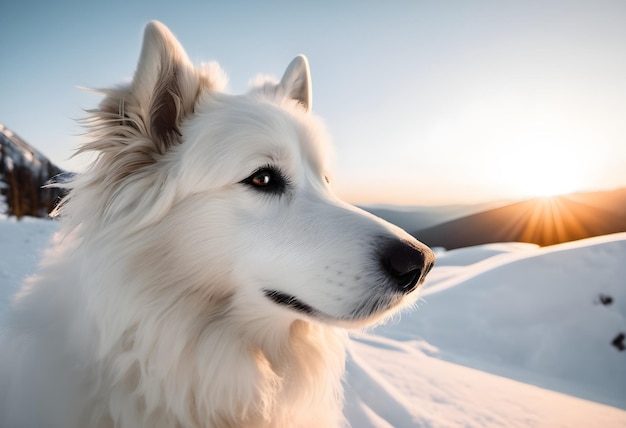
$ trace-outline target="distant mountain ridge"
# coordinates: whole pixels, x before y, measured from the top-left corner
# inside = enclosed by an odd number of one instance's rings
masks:
[[[47,217],[61,194],[59,189],[41,187],[48,181],[64,171],[53,163],[45,156],[12,131],[0,123],[0,214],[20,217],[24,216]]]
[[[364,205],[359,207],[389,222],[394,224],[407,231],[424,229],[430,227],[493,208],[504,205],[506,202],[489,202],[470,205],[449,205],[427,206],[409,206],[387,205]]]
[[[550,198],[538,198],[514,203],[449,221],[419,230],[412,230],[414,236],[428,245],[452,249],[497,242],[526,242],[545,246],[602,235],[626,231],[626,187],[618,190],[578,193]]]

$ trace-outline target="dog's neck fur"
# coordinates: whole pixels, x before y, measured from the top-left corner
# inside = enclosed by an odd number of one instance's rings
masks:
[[[199,336],[192,325],[186,332],[179,319],[176,330],[167,328],[167,320],[160,326],[138,326],[125,332],[110,351],[101,355],[102,367],[95,384],[113,388],[96,390],[96,401],[102,405],[98,412],[92,412],[91,426],[107,427],[114,421],[122,426],[187,427],[299,427],[340,426],[342,401],[341,378],[344,368],[344,338],[342,332],[329,327],[298,320],[282,331],[261,326],[253,330],[248,326],[231,324],[227,317],[220,319],[206,334]],[[139,360],[139,356],[147,354],[141,348],[152,349],[147,360]],[[170,389],[168,403],[162,392]],[[302,388],[303,384],[315,384],[316,388]],[[172,404],[171,397],[178,397],[178,401]]]
[[[190,277],[168,277],[171,268],[166,263],[153,270],[134,269],[133,247],[118,252],[115,257],[103,248],[119,247],[100,242],[83,249],[79,231],[72,231],[62,242],[67,252],[60,257],[65,266],[82,264],[82,278],[70,278],[81,283],[80,301],[59,300],[59,305],[71,305],[82,310],[67,320],[67,342],[86,345],[71,352],[96,363],[84,369],[91,374],[79,377],[90,381],[77,386],[77,398],[86,402],[73,404],[84,410],[76,426],[92,426],[100,428],[144,426],[159,427],[334,427],[343,425],[341,380],[344,370],[346,332],[342,329],[303,320],[264,319],[254,310],[238,310],[230,304],[231,295],[227,293],[217,297],[202,294],[207,287],[194,286]],[[157,231],[146,231],[158,242],[164,239]],[[63,292],[53,287],[48,287],[51,293]],[[120,239],[110,233],[108,239]],[[92,254],[88,261],[82,254]],[[175,284],[187,284],[187,289]]]

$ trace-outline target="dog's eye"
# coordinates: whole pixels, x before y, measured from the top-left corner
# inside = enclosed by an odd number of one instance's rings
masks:
[[[247,178],[242,181],[242,183],[252,186],[259,191],[273,193],[283,193],[287,185],[287,181],[279,170],[273,167],[263,167],[255,172]]]
[[[269,171],[264,171],[260,173],[258,173],[251,178],[251,184],[252,184],[258,187],[262,187],[267,186],[271,183],[272,179],[271,174]]]

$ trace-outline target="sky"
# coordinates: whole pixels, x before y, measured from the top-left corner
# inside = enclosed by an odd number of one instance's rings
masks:
[[[313,111],[323,118],[335,144],[334,183],[337,193],[351,203],[410,205],[469,204],[585,190],[612,189],[626,185],[626,4],[623,0],[479,1],[360,1],[272,2],[156,1],[4,1],[0,6],[0,121],[63,167],[77,172],[86,166],[83,158],[69,159],[74,149],[84,141],[78,119],[101,98],[78,87],[106,88],[131,79],[139,56],[143,28],[150,19],[160,20],[173,31],[195,64],[216,59],[230,76],[230,93],[245,93],[249,81],[260,73],[280,77],[291,59],[302,52],[310,59],[313,87]]]

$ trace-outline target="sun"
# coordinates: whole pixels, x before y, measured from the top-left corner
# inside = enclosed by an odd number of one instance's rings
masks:
[[[570,193],[578,191],[583,184],[582,166],[585,162],[583,154],[570,139],[552,132],[538,131],[523,133],[507,144],[499,162],[499,179],[503,181],[499,184],[507,186],[514,193],[523,197],[548,197]]]
[[[581,172],[581,166],[585,163],[583,157],[567,139],[558,136],[541,133],[532,133],[521,136],[517,141],[513,141],[501,162],[500,177],[503,181],[514,193],[524,197],[548,197],[575,192],[579,190],[583,184],[583,178]]]
[[[550,166],[539,166],[535,163],[530,165],[517,186],[519,190],[529,196],[540,197],[548,197],[576,192],[580,187],[580,183],[575,173],[566,167]]]

